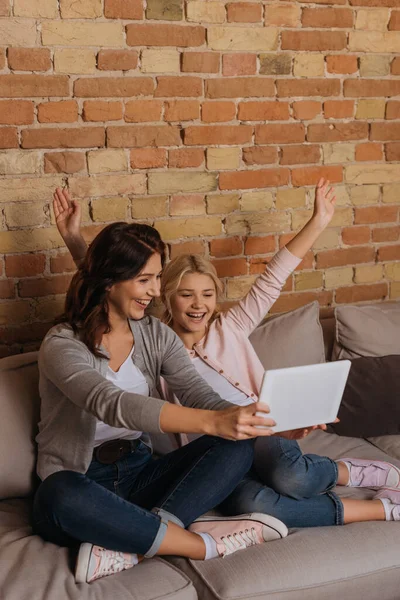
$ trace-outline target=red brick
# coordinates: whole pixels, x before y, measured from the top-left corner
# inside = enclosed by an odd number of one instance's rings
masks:
[[[52,153],[44,153],[44,173],[63,173],[72,174],[77,172],[86,171],[86,156],[84,152],[56,152]]]
[[[292,186],[299,187],[305,185],[316,185],[321,177],[327,179],[332,183],[343,182],[343,166],[317,166],[315,167],[305,167],[293,169],[291,170],[292,178]]]
[[[19,143],[18,142],[18,135],[17,128],[7,127],[0,127],[0,149],[13,148],[18,148]]]
[[[210,255],[218,258],[232,256],[241,255],[243,251],[243,243],[241,237],[233,237],[225,239],[215,239],[210,241]]]
[[[399,75],[400,73],[400,57],[395,57],[392,62],[391,65],[391,73],[394,75]]]
[[[131,46],[160,46],[193,47],[202,46],[205,42],[205,28],[202,26],[194,26],[171,24],[131,24],[126,27],[127,39],[127,44]]]
[[[238,3],[227,4],[227,18],[228,22],[261,23],[262,15],[262,6],[260,3],[240,2],[236,2]]]
[[[164,117],[165,121],[173,122],[178,121],[194,120],[199,118],[200,112],[200,104],[198,100],[173,100],[165,102],[165,108]]]
[[[233,76],[252,75],[256,74],[257,66],[257,58],[255,54],[235,53],[237,54],[227,54],[223,55],[222,66],[222,73],[226,76]]]
[[[382,144],[376,143],[368,143],[362,143],[357,145],[355,151],[355,157],[356,161],[379,161],[384,158],[383,153],[383,149]]]
[[[286,146],[281,149],[281,157],[280,164],[284,165],[293,164],[305,164],[318,163],[321,157],[320,152],[320,147],[316,145],[295,145],[293,146]]]
[[[219,186],[221,190],[238,189],[248,189],[270,187],[283,186],[289,183],[289,169],[269,169],[267,170],[255,170],[231,172],[221,172],[219,179]]]
[[[327,69],[329,73],[338,74],[352,74],[358,72],[358,65],[357,56],[349,55],[333,55],[331,56],[327,56],[326,59]]]
[[[139,20],[143,19],[144,15],[143,10],[143,4],[142,0],[105,0],[104,13],[106,18],[119,19],[126,19]]]
[[[125,122],[149,122],[160,121],[162,112],[163,102],[160,100],[155,100],[134,100],[126,103],[125,110]]]
[[[192,241],[188,242],[173,244],[169,244],[170,252],[170,256],[171,260],[180,255],[185,254],[197,254],[204,255],[204,250],[205,250],[203,241]]]
[[[320,306],[329,306],[333,300],[333,292],[323,291],[318,292],[301,292],[282,294],[270,309],[270,313],[277,313],[290,311],[305,305],[316,300],[319,302]]]
[[[349,0],[350,5],[355,6],[381,7],[398,7],[399,5],[399,1],[397,0]]]
[[[311,142],[333,142],[364,139],[364,138],[368,139],[368,123],[364,122],[347,122],[349,123],[335,122],[337,123],[323,124],[312,124],[307,127],[307,140]]]
[[[69,97],[69,77],[64,75],[55,75],[13,74],[11,75],[0,75],[0,96],[8,98],[19,98],[26,97],[30,98],[37,97]]]
[[[352,303],[366,301],[382,300],[385,299],[388,293],[388,283],[375,283],[377,284],[372,284],[353,286],[344,287],[336,289],[335,298],[337,304],[348,303]]]
[[[303,8],[302,13],[302,26],[309,28],[353,28],[353,10],[346,8]]]
[[[228,79],[224,78],[208,79],[206,82],[206,97],[211,98],[266,97],[271,97],[275,96],[275,91],[273,79],[259,77],[240,77]]]
[[[48,331],[52,324],[38,323],[31,323],[24,327],[16,327],[0,330],[0,339],[6,344],[22,343],[36,341],[41,341]]]
[[[1,48],[0,51],[0,70],[2,70],[5,68],[6,64],[6,55],[5,48]],[[1,2],[1,0],[0,0],[0,4]],[[1,7],[1,3],[0,5]]]
[[[400,30],[400,11],[392,11],[391,16],[388,27],[389,30]]]
[[[345,79],[343,85],[343,93],[345,97],[353,97],[357,98],[368,97],[388,97],[400,95],[400,80],[368,79]]]
[[[385,144],[385,148],[386,160],[389,161],[398,161],[400,156],[400,142],[393,142]]]
[[[46,71],[50,69],[51,65],[50,50],[46,48],[17,48],[9,47],[7,55],[9,68],[18,71]]]
[[[276,124],[256,125],[255,130],[255,139],[257,144],[270,143],[285,144],[290,143],[303,142],[305,139],[305,129],[303,123],[291,123],[289,124]]]
[[[287,97],[291,98],[296,97],[325,96],[338,96],[341,92],[341,88],[340,81],[336,79],[280,79],[276,81],[278,97]]]
[[[95,77],[93,78],[82,78],[75,81],[74,86],[74,95],[77,97],[101,98],[108,97],[133,97],[143,95],[153,95],[154,83],[150,77]]]
[[[248,255],[269,254],[275,252],[276,246],[275,236],[270,235],[266,236],[248,237],[245,242],[245,247],[244,254]]]
[[[332,31],[282,31],[282,50],[301,50],[306,51],[341,50],[346,48],[347,40],[346,32]]]
[[[315,101],[294,101],[293,104],[293,114],[295,119],[302,120],[309,120],[313,119],[320,114],[322,106],[321,102]]]
[[[251,126],[245,125],[236,125],[232,126],[228,125],[224,125],[208,126],[189,126],[184,131],[184,143],[187,145],[220,145],[231,145],[242,144],[250,142],[252,137],[253,129]]]
[[[77,127],[75,128],[54,128],[26,129],[22,131],[22,137],[21,148],[81,148],[104,147],[105,143],[105,132],[103,127]]]
[[[194,97],[203,95],[203,80],[198,77],[194,77],[186,76],[182,77],[168,76],[157,77],[157,87],[154,95],[158,97]]]
[[[228,101],[205,101],[202,105],[202,112],[201,110],[202,121],[211,123],[212,122],[223,122],[230,121],[235,119],[236,113],[236,106],[234,102]]]
[[[123,106],[121,102],[117,101],[106,101],[99,100],[95,101],[85,101],[83,104],[83,120],[87,122],[102,122],[120,120],[123,118]]]
[[[162,148],[141,148],[139,149],[132,149],[130,156],[130,164],[133,169],[138,169],[157,168],[166,166],[167,162],[167,151]]]
[[[398,217],[398,210],[399,210],[397,206],[372,206],[374,207],[358,208],[355,209],[355,218],[354,220],[355,224],[364,224],[385,223],[389,223],[396,222]]]
[[[386,119],[400,119],[400,102],[392,100],[393,101],[388,101],[386,105],[386,113],[385,115]]]
[[[4,100],[0,102],[0,124],[24,125],[33,123],[34,117],[34,103],[27,100]]]
[[[400,233],[400,226],[398,225],[388,227],[381,227],[373,228],[372,233],[372,241],[377,243],[399,241]]]
[[[194,215],[204,214],[205,210],[205,202],[203,194],[185,194],[183,195],[173,195],[170,200],[169,209],[169,213],[171,216]]]
[[[212,73],[218,73],[220,64],[220,54],[211,52],[183,52],[182,57],[182,72]]]
[[[21,254],[19,255],[11,255],[5,256],[5,268],[7,277],[29,277],[41,274],[44,271],[46,260],[45,254]]]
[[[239,103],[238,119],[244,121],[253,121],[289,120],[290,116],[289,111],[289,103],[285,102],[263,101],[248,101]]]
[[[6,17],[10,16],[11,11],[10,4],[10,0],[0,0],[0,16],[2,17]]]
[[[0,280],[0,299],[10,299],[15,297],[15,284],[14,280],[9,279],[7,280]]]
[[[52,273],[56,273],[73,272],[76,270],[76,266],[70,254],[68,253],[64,253],[50,258],[50,269]]]
[[[324,102],[324,114],[325,118],[331,118],[338,119],[349,118],[354,117],[354,108],[355,104],[353,100],[335,100]]]
[[[367,244],[370,242],[371,234],[370,228],[365,226],[359,226],[357,227],[347,227],[342,229],[342,240],[345,245],[358,245]]]
[[[43,103],[38,105],[38,121],[41,123],[67,123],[76,122],[78,119],[78,105],[76,101],[72,100],[68,100],[64,101]]]
[[[217,271],[218,277],[233,277],[247,274],[247,262],[245,258],[227,258],[229,259],[214,260],[212,264],[213,264]]]
[[[20,297],[39,297],[57,294],[62,294],[66,292],[72,277],[71,275],[56,275],[52,277],[34,278],[20,280],[18,287],[19,287],[19,293]]]
[[[382,262],[385,261],[391,261],[395,260],[396,261],[400,260],[400,245],[390,245],[388,246],[380,247],[378,250],[378,261]]]
[[[266,268],[266,265],[271,261],[271,257],[259,257],[250,259],[249,272],[251,274],[260,274],[264,272]],[[290,275],[281,291],[287,286],[289,281],[289,290],[293,289],[292,288],[292,278]]]
[[[317,257],[317,262],[316,264],[317,268],[325,268],[365,263],[375,262],[375,252],[374,248],[367,246],[361,246],[345,249],[337,249],[318,252]]]
[[[388,140],[400,140],[400,123],[371,123],[370,139],[373,140],[383,141]]]
[[[107,128],[107,145],[110,147],[122,148],[127,147],[142,147],[177,146],[181,145],[181,139],[178,127],[165,125],[157,126],[139,126],[112,126]]]
[[[204,149],[196,148],[183,148],[181,149],[174,149],[169,151],[169,167],[179,168],[194,167],[198,167],[202,165],[204,161]]]
[[[249,147],[243,148],[243,160],[246,165],[258,165],[273,164],[277,162],[278,158],[278,151],[276,147],[266,146],[253,146]]]
[[[127,71],[136,69],[138,64],[138,55],[137,51],[131,50],[100,50],[97,59],[97,66],[99,70],[118,70]]]

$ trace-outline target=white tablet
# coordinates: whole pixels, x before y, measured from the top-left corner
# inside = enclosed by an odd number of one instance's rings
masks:
[[[285,431],[333,422],[336,418],[351,365],[350,360],[343,360],[326,363],[265,371],[259,401],[268,404],[270,408],[270,414],[257,413],[261,416],[268,416],[276,421],[276,426],[272,428],[275,432]]]

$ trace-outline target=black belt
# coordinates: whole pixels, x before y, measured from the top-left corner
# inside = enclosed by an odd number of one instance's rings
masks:
[[[116,439],[114,440],[107,441],[94,448],[93,453],[93,459],[94,459],[103,464],[113,464],[126,455],[134,452],[140,443],[140,439],[135,439],[131,440],[127,439]]]

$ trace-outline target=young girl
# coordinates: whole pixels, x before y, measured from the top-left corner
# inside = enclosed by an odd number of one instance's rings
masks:
[[[252,438],[257,435],[271,435],[271,429],[257,430],[256,425],[272,426],[273,420],[255,416],[256,409],[268,413],[268,408],[260,403],[245,407],[234,407],[220,398],[196,372],[180,340],[173,331],[157,319],[145,316],[145,308],[160,292],[160,277],[165,258],[165,247],[156,230],[146,225],[116,223],[107,227],[95,238],[71,283],[67,295],[64,315],[46,336],[39,353],[41,416],[39,425],[37,470],[41,483],[35,495],[33,517],[35,531],[47,540],[60,545],[80,546],[76,569],[76,582],[90,582],[100,577],[134,566],[144,557],[173,554],[199,559],[225,555],[248,546],[285,536],[287,532],[284,525],[272,517],[254,514],[225,519],[211,518],[193,523],[199,516],[222,502],[237,485],[251,466],[253,455]],[[146,432],[186,432],[205,434],[197,440],[154,461]],[[156,389],[162,375],[183,406],[173,405],[158,398]]]
[[[285,281],[333,218],[335,199],[333,189],[329,188],[329,182],[320,179],[317,187],[313,215],[305,226],[268,264],[264,273],[260,276],[244,299],[226,313],[218,313],[217,298],[222,286],[211,263],[200,256],[179,256],[168,264],[162,276],[162,297],[165,307],[164,321],[170,325],[182,340],[200,375],[227,401],[244,406],[257,401],[264,370],[248,338],[278,297]],[[275,516],[291,527],[331,525],[367,520],[400,519],[400,490],[400,471],[395,467],[385,462],[344,459],[337,462],[325,457],[302,454],[296,440],[307,435],[310,429],[282,434],[256,441],[256,454],[253,468],[221,506],[229,515],[242,510],[258,510]],[[79,207],[75,202],[64,207],[60,230],[74,258],[79,260],[84,254],[86,246],[79,233]],[[373,501],[341,499],[331,490],[336,485],[366,486],[372,488],[395,488],[390,491],[382,489]]]

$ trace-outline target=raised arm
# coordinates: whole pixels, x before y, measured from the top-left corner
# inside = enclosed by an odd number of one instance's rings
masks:
[[[76,265],[79,266],[86,254],[87,249],[87,245],[80,231],[81,219],[81,207],[79,203],[71,198],[67,189],[57,188],[53,196],[53,208],[57,227],[59,232],[72,256]]]
[[[265,270],[255,282],[248,293],[238,304],[221,316],[222,319],[227,319],[233,327],[237,327],[249,335],[264,318],[278,297],[287,278],[298,265],[312,246],[316,240],[332,219],[334,213],[335,202],[334,189],[330,187],[329,182],[321,178],[316,188],[314,208],[312,217],[299,233],[283,248],[278,252],[266,266]]]

